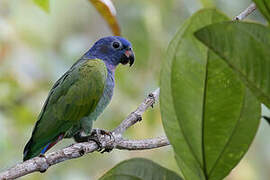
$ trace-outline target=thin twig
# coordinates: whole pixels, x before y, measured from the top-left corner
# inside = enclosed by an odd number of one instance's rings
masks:
[[[256,4],[254,3],[251,4],[242,12],[237,16],[232,19],[237,21],[238,20],[243,20],[244,19],[253,12],[256,8]]]
[[[145,150],[150,149],[157,148],[169,145],[170,144],[166,136],[163,136],[159,137],[150,139],[138,140],[127,140],[123,139],[121,142],[120,140],[116,146],[117,149],[128,150]]]
[[[146,99],[140,105],[137,109],[133,112],[123,121],[122,122],[117,128],[113,130],[113,133],[117,134],[121,134],[121,135],[131,126],[141,120],[142,120],[142,115],[150,106],[152,107],[157,99],[158,101],[160,89],[159,88],[154,91],[155,92],[150,93]]]

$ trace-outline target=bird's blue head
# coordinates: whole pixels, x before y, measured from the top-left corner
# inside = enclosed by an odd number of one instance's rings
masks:
[[[85,55],[86,57],[89,56],[101,59],[105,62],[106,65],[109,65],[115,67],[120,63],[126,65],[128,62],[131,67],[134,62],[134,55],[131,44],[130,42],[122,37],[116,36],[107,36],[109,37],[105,37],[98,40]]]

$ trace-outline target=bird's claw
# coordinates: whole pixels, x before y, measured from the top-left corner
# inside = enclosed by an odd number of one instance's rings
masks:
[[[114,149],[112,148],[105,147],[105,149],[104,147],[102,151],[98,151],[101,153],[108,152],[108,153],[112,151]]]
[[[106,152],[110,152],[113,148],[109,147],[103,147],[102,143],[101,142],[100,137],[106,135],[110,137],[110,139],[114,138],[111,132],[109,131],[108,131],[101,129],[93,129],[89,137],[89,141],[91,141],[91,140],[95,142],[96,142],[96,143],[98,146],[97,152],[98,151],[102,153]]]
[[[97,151],[101,151],[102,149],[102,143],[101,143],[99,138],[96,136],[91,136],[91,134],[88,138],[88,141],[93,141],[97,144],[98,148]]]
[[[96,128],[98,129],[93,129],[90,135],[91,136],[95,136],[99,137],[103,135],[106,135],[110,137],[110,140],[113,136],[112,133],[109,131],[102,129],[100,129]]]

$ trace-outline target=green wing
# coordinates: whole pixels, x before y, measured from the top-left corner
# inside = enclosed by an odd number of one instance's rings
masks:
[[[25,159],[28,159],[39,154],[44,147],[49,143],[55,141],[60,134],[65,134],[74,126],[78,126],[82,118],[93,112],[99,101],[103,93],[107,75],[107,70],[103,61],[98,59],[91,59],[89,60],[80,60],[67,72],[57,81],[51,90],[40,114],[38,120],[32,133],[32,137],[26,146],[24,152]]]

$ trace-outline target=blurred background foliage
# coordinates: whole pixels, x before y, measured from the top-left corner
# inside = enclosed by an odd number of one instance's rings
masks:
[[[51,0],[49,13],[47,13],[34,4],[32,0],[0,0],[0,155],[0,171],[5,169],[22,160],[22,154],[23,148],[31,134],[33,126],[50,89],[53,84],[80,56],[90,48],[94,41],[104,36],[111,35],[111,31],[93,6],[86,0]],[[252,1],[240,0],[150,0],[114,0],[113,2],[116,8],[118,21],[121,27],[122,35],[131,41],[136,55],[135,67],[130,68],[121,66],[117,69],[115,94],[111,103],[96,123],[94,127],[113,129],[131,112],[138,106],[148,93],[155,89],[159,84],[159,73],[161,61],[172,37],[184,20],[197,10],[203,7],[215,7],[225,13],[232,18],[248,6]],[[116,150],[108,154],[93,153],[80,158],[58,164],[43,174],[35,173],[24,177],[21,179],[96,179],[120,161],[134,157],[145,157],[173,170],[179,172],[170,147],[167,147],[153,150],[132,152]],[[226,179],[231,180],[241,179],[250,180],[265,180],[270,178],[270,146],[267,142],[270,135],[270,130],[266,122],[262,121],[260,128],[253,144],[245,157]],[[164,134],[158,104],[152,109],[148,110],[143,117],[143,121],[133,127],[126,133],[127,137],[139,139],[153,137]],[[257,10],[248,20],[266,23]],[[73,140],[64,140],[51,151],[71,144]],[[268,109],[263,108],[263,113],[269,115]]]

